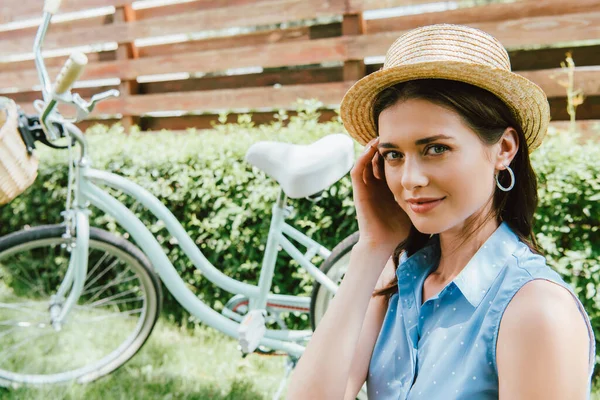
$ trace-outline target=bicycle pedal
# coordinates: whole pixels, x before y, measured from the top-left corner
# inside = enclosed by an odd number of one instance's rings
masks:
[[[238,341],[241,347],[242,353],[247,354],[254,352],[258,346],[266,331],[264,310],[253,310],[245,315],[238,329]]]

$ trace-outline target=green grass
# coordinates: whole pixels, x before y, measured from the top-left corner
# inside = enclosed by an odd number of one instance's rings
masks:
[[[260,356],[255,353],[242,360],[235,341],[210,328],[200,327],[192,331],[180,329],[161,319],[147,343],[135,357],[114,373],[95,382],[85,385],[65,385],[40,388],[22,388],[15,390],[0,389],[0,399],[13,400],[52,400],[56,399],[117,400],[155,399],[164,400],[186,399],[209,400],[217,399],[240,400],[271,399],[275,393],[284,374],[286,358],[277,356]],[[600,388],[596,388],[590,400],[600,400]]]
[[[229,399],[241,400],[270,399],[276,392],[285,370],[286,357],[276,356],[262,356],[253,354],[242,360],[235,341],[210,328],[199,328],[193,331],[185,331],[161,320],[144,346],[136,356],[114,373],[95,382],[84,385],[64,385],[39,388],[22,388],[15,390],[0,389],[0,398],[8,400],[57,399],[115,400],[154,399],[174,400],[179,399]]]

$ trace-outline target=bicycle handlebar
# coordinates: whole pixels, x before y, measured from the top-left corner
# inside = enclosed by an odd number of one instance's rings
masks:
[[[44,12],[47,12],[51,14],[56,14],[56,13],[60,7],[61,1],[62,0],[45,0],[44,7]]]
[[[55,123],[79,122],[92,112],[95,104],[110,97],[117,97],[119,92],[113,89],[93,96],[90,102],[85,101],[77,94],[72,94],[69,89],[79,77],[88,61],[86,55],[80,51],[72,53],[60,72],[53,86],[50,81],[41,50],[45,36],[53,15],[58,11],[62,0],[45,0],[44,7],[44,16],[37,32],[34,44],[34,50],[36,66],[42,86],[43,101],[35,100],[34,105],[40,116],[40,124],[48,141],[54,141],[62,135],[53,127]],[[58,103],[65,103],[76,107],[76,117],[67,120],[61,116],[55,108]]]
[[[64,93],[71,88],[73,84],[79,77],[88,61],[87,57],[84,53],[78,52],[73,52],[61,70],[56,79],[54,87],[54,92],[59,95]]]

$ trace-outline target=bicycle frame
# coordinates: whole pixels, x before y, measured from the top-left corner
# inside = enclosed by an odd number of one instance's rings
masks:
[[[332,252],[285,222],[286,212],[286,196],[281,193],[274,207],[258,286],[247,284],[228,277],[209,262],[172,213],[152,194],[140,186],[118,175],[92,168],[87,153],[87,143],[81,131],[73,124],[66,122],[65,126],[81,147],[81,157],[75,168],[76,184],[74,188],[75,201],[76,243],[73,258],[78,261],[70,265],[66,279],[75,281],[66,304],[74,304],[81,292],[82,285],[81,276],[85,277],[87,267],[88,235],[88,204],[93,205],[114,218],[133,238],[137,244],[153,263],[158,274],[167,288],[184,308],[202,321],[234,338],[238,338],[237,328],[239,324],[222,315],[201,301],[186,285],[180,277],[157,240],[144,224],[126,207],[96,184],[102,184],[121,191],[135,198],[155,216],[164,222],[169,233],[176,239],[184,252],[207,279],[229,292],[246,296],[250,299],[250,309],[265,309],[268,301],[308,310],[311,298],[298,296],[269,294],[279,245],[318,281],[334,294],[337,290],[338,285],[311,263],[310,259],[315,253],[325,258]],[[311,337],[311,330],[268,330],[260,344],[299,357],[305,348],[297,343]],[[302,254],[284,234],[290,237],[308,248],[307,254]],[[72,268],[84,270],[72,273]],[[61,289],[72,282],[63,283]],[[63,309],[62,317],[69,309]]]
[[[141,221],[129,209],[95,184],[100,184],[123,191],[137,200],[159,219],[164,222],[169,233],[178,240],[179,246],[206,278],[218,286],[234,294],[246,296],[249,300],[249,310],[265,310],[269,301],[295,309],[308,310],[310,305],[310,298],[297,296],[269,294],[279,245],[328,290],[335,294],[338,286],[309,261],[316,253],[326,259],[332,252],[285,222],[287,210],[286,203],[287,197],[281,192],[274,206],[258,286],[246,284],[226,276],[209,262],[170,211],[153,195],[138,185],[118,175],[91,168],[86,139],[80,131],[72,122],[66,120],[55,111],[56,102],[68,103],[77,106],[77,120],[87,116],[98,101],[116,95],[113,90],[92,97],[91,102],[86,103],[77,95],[71,95],[70,90],[58,93],[51,85],[41,51],[44,38],[52,17],[58,8],[59,0],[45,4],[43,19],[38,29],[34,44],[35,60],[44,100],[39,104],[40,121],[47,138],[52,142],[61,136],[51,123],[60,123],[80,145],[81,156],[75,167],[74,207],[71,211],[67,200],[66,222],[75,234],[74,247],[66,275],[50,305],[52,325],[59,330],[62,322],[77,301],[83,289],[87,272],[87,257],[89,246],[89,204],[93,205],[114,218],[133,238],[152,262],[159,276],[167,288],[184,308],[202,321],[234,338],[238,338],[238,323],[217,312],[198,299],[180,277],[157,240]],[[260,344],[299,357],[305,348],[296,342],[308,339],[313,332],[293,330],[267,330]],[[306,247],[307,251],[304,255],[284,235],[288,236]],[[61,76],[73,76],[64,67]]]

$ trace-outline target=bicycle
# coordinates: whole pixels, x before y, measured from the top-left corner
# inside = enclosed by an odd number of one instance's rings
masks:
[[[118,175],[93,168],[85,135],[74,125],[91,113],[98,102],[119,94],[114,90],[94,95],[89,103],[70,90],[88,60],[82,52],[72,54],[52,87],[41,53],[43,40],[53,14],[57,12],[61,0],[45,0],[43,19],[37,32],[34,47],[35,61],[42,86],[43,99],[33,102],[39,116],[19,115],[21,134],[30,151],[36,141],[69,151],[69,176],[63,224],[36,227],[12,233],[0,239],[0,386],[48,384],[75,381],[81,383],[90,382],[112,372],[133,357],[148,339],[158,318],[162,300],[161,282],[183,307],[202,322],[236,339],[244,356],[255,351],[279,351],[289,356],[287,376],[302,353],[313,331],[288,329],[280,315],[291,310],[310,314],[311,328],[315,328],[336,291],[347,267],[349,252],[358,239],[356,232],[330,251],[284,221],[293,210],[287,203],[288,198],[318,199],[318,194],[347,174],[354,162],[353,141],[345,134],[330,135],[310,145],[296,145],[272,142],[257,142],[248,151],[245,160],[279,182],[280,192],[273,210],[258,285],[252,285],[227,277],[209,262],[170,211],[147,190]],[[187,256],[209,281],[233,294],[220,313],[201,301],[179,276],[155,237],[134,214],[99,185],[122,191],[135,199],[161,220]],[[305,297],[269,293],[279,246],[315,278],[312,296]],[[112,216],[136,243],[89,225],[90,205]],[[66,119],[56,109],[57,102],[75,106],[76,118]],[[319,268],[310,261],[316,254],[325,260]],[[65,147],[53,143],[62,138],[68,139]],[[289,159],[301,160],[303,164],[295,168]],[[72,151],[78,146],[80,156],[75,161]],[[290,239],[305,247],[303,254]],[[267,329],[267,325],[276,325],[281,329]],[[116,320],[120,329],[110,329]]]

